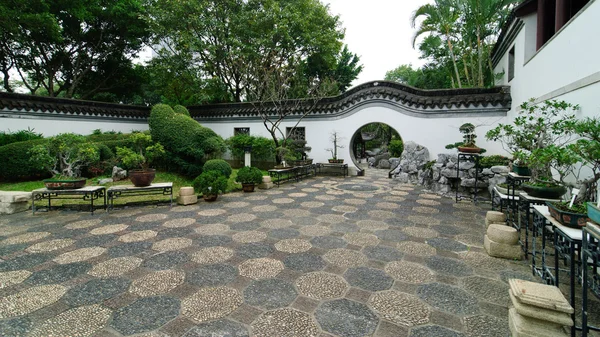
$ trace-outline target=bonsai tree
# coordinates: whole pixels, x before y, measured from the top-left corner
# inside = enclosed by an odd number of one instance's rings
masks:
[[[165,154],[165,151],[162,145],[158,143],[153,144],[151,136],[145,133],[134,133],[131,137],[135,150],[125,147],[117,147],[117,156],[123,163],[126,167],[131,168],[137,167],[144,171],[148,170],[151,163]]]
[[[475,128],[476,128],[473,124],[469,123],[465,123],[459,127],[459,131],[463,136],[463,140],[464,141],[446,145],[445,149],[451,149],[461,147],[478,148],[476,145],[476,140],[477,136],[475,132]]]
[[[206,171],[199,175],[193,182],[193,186],[196,192],[200,193],[204,196],[217,195],[226,191],[227,185],[227,179],[218,171]]]
[[[573,111],[579,107],[563,101],[546,101],[537,105],[532,100],[521,105],[518,115],[511,124],[500,124],[485,135],[488,140],[500,141],[504,149],[513,155],[515,160],[528,166],[531,170],[532,180],[535,182],[548,185],[553,182],[563,181],[566,176],[573,172],[572,168],[577,159],[567,146],[573,139],[573,132],[576,121]],[[552,168],[556,169],[559,179],[554,179],[552,175]]]
[[[307,153],[311,151],[312,148],[306,145],[307,144],[306,140],[297,138],[291,138],[286,140],[284,148],[288,150],[286,154],[285,152],[284,159],[287,161],[302,160],[307,159]]]
[[[337,160],[337,148],[341,149],[346,147],[342,145],[338,145],[338,141],[342,139],[337,131],[333,131],[330,136],[330,140],[333,144],[333,148],[324,149],[332,154],[332,160]]]
[[[593,196],[596,191],[592,188],[600,179],[600,118],[596,117],[577,121],[573,126],[573,132],[580,137],[575,143],[569,144],[569,149],[578,156],[581,165],[586,166],[590,169],[591,174],[585,178],[576,182],[580,189],[578,199],[583,200],[593,200]]]
[[[80,177],[82,167],[100,161],[100,153],[97,146],[90,142],[83,136],[70,133],[66,133],[51,137],[47,143],[34,146],[29,152],[31,161],[39,167],[48,171],[54,176],[60,178],[75,178]]]
[[[244,184],[254,184],[254,185],[262,183],[262,177],[263,175],[261,170],[255,167],[242,167],[237,173],[235,181]]]

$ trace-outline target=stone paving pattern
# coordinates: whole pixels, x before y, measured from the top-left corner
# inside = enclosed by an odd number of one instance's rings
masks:
[[[233,193],[222,196],[215,202],[182,207],[135,207],[92,215],[82,212],[25,213],[0,217],[0,336],[196,336],[392,336],[396,337],[491,336],[508,336],[508,278],[532,279],[527,263],[490,258],[483,250],[484,216],[489,206],[455,202],[412,186],[400,185],[386,177],[387,171],[368,170],[366,177],[318,177],[255,193]],[[592,310],[592,321],[599,321],[600,312]]]

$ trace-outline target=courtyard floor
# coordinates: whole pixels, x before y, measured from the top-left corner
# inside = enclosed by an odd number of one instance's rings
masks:
[[[321,176],[249,194],[235,193],[220,196],[218,201],[185,207],[135,207],[95,213],[60,211],[33,215],[29,212],[0,218],[0,336],[275,336],[444,336],[507,336],[508,278],[532,279],[526,262],[490,258],[483,249],[484,216],[490,205],[475,206],[428,193],[417,187],[399,184],[387,178],[386,170],[368,170],[366,177],[337,178]]]

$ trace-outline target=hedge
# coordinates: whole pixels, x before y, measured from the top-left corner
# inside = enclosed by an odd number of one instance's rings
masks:
[[[227,145],[233,157],[242,160],[244,157],[244,151],[247,146],[252,146],[251,155],[252,160],[261,161],[275,161],[275,144],[273,140],[268,138],[262,137],[252,136],[244,134],[240,134],[231,137],[226,140]]]
[[[14,143],[3,146],[0,147],[0,158],[2,158],[3,162],[0,166],[0,180],[7,181],[15,181],[33,179],[45,178],[50,176],[49,172],[34,165],[30,160],[29,150],[34,146],[46,143],[48,139],[38,139],[27,141]]]
[[[27,130],[21,130],[14,132],[8,132],[0,131],[0,146],[3,146],[14,143],[32,140],[41,139],[43,138],[42,134],[36,133],[35,134],[34,129],[29,129]]]
[[[232,169],[229,163],[228,164],[225,160],[219,159],[211,159],[213,160],[209,160],[204,164],[203,169],[204,172],[209,171],[218,171],[222,173],[226,178],[227,178],[231,177]]]

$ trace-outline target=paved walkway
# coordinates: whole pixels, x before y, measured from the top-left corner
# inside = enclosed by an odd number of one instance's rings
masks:
[[[398,184],[386,178],[387,171],[369,170],[366,177],[337,178],[321,177],[250,194],[236,193],[221,196],[217,202],[184,207],[132,208],[93,216],[83,212],[55,212],[33,216],[29,213],[0,218],[0,257],[0,335],[5,336],[236,336],[457,336],[507,336],[508,277],[531,278],[525,263],[490,258],[482,250],[485,209],[426,193],[417,187]]]

